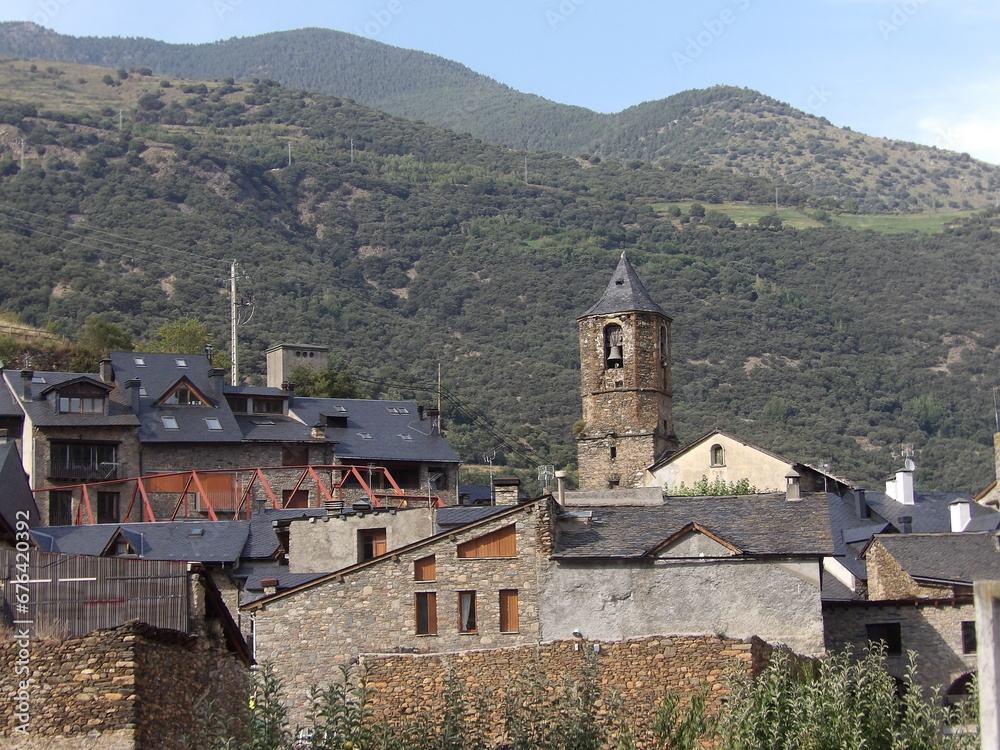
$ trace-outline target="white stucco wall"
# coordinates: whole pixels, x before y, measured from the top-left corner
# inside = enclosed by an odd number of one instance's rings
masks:
[[[651,487],[665,487],[668,493],[680,487],[681,483],[690,488],[704,477],[711,481],[721,478],[730,484],[746,478],[760,492],[784,492],[786,487],[785,476],[791,468],[790,464],[723,434],[716,434],[687,450],[653,472],[647,471],[643,483]],[[711,448],[716,444],[721,445],[724,452],[724,464],[719,466],[712,466]]]
[[[718,634],[733,638],[745,638],[756,635],[773,644],[783,643],[799,653],[818,654],[825,650],[819,581],[820,561],[727,559],[707,558],[690,560],[662,558],[648,561],[595,562],[577,561],[553,561],[542,585],[542,640],[569,638],[577,629],[589,640],[615,640],[660,634],[683,635]]]

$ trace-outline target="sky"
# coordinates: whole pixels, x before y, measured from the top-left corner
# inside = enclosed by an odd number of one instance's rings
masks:
[[[361,35],[395,46],[420,50],[454,60],[518,90],[608,113],[685,90],[723,84],[749,87],[838,125],[871,135],[915,142],[961,152],[1000,165],[1000,4],[993,0],[561,0],[285,0],[278,2],[263,0],[3,0],[0,20],[31,20],[63,34],[78,36],[138,36],[178,43],[196,43],[305,27],[324,27]]]

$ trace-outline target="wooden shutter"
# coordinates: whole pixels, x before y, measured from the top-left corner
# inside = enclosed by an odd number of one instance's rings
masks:
[[[458,545],[458,558],[511,557],[516,557],[516,527],[512,525]]]
[[[415,581],[432,581],[436,579],[436,557],[432,555],[427,557],[419,559],[414,562]]]
[[[518,590],[500,590],[499,595],[500,623],[500,628],[501,632],[517,632],[519,629],[518,606]]]
[[[430,635],[437,634],[437,617],[436,596],[436,592],[419,592],[415,594],[416,614],[416,633],[422,635]]]

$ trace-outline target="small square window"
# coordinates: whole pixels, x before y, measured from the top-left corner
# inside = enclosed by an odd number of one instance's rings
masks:
[[[141,357],[134,357],[134,362],[137,367],[145,367],[146,363],[145,358]]]
[[[216,417],[207,417],[205,421],[209,430],[222,430],[223,428],[222,424],[220,419]]]
[[[48,381],[41,375],[36,374],[32,376],[31,381],[33,383],[40,384],[44,384]]]
[[[188,366],[186,360],[181,358],[176,358],[175,361],[176,366],[181,368],[185,368]]]
[[[363,432],[365,433],[356,433],[364,440],[369,440],[373,439],[371,433]]]
[[[178,424],[176,418],[173,416],[165,415],[160,418],[165,429],[174,430],[178,429]]]
[[[413,440],[412,435],[408,434],[399,434],[399,436],[402,440],[407,441],[411,441]]]
[[[139,389],[139,393],[140,397],[148,397],[148,393],[145,387],[140,387]]]
[[[882,623],[866,624],[866,633],[869,644],[874,644],[880,641],[884,644],[885,654],[889,656],[898,656],[902,654],[901,630],[901,624],[897,622],[892,623]]]

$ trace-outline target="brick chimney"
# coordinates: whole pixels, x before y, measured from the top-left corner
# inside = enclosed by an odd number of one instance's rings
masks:
[[[110,358],[104,358],[100,360],[99,367],[99,376],[102,381],[106,383],[114,382],[114,370],[112,366],[112,362]]]
[[[139,378],[133,378],[124,382],[123,386],[126,396],[126,400],[130,408],[135,413],[139,413],[140,407],[140,396],[141,382]]]

